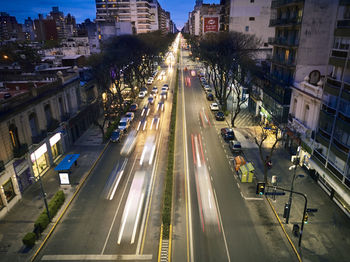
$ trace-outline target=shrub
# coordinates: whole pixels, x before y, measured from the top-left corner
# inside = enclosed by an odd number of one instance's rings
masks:
[[[45,230],[49,223],[50,222],[47,214],[46,211],[42,212],[36,221],[35,220],[34,227],[38,227],[39,228],[41,233]]]
[[[23,244],[28,247],[33,247],[35,245],[36,237],[35,233],[34,232],[30,232],[26,234],[22,239]]]

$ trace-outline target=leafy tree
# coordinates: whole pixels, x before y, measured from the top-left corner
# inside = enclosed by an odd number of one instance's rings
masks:
[[[258,146],[259,150],[260,159],[263,164],[264,168],[264,181],[267,185],[268,183],[267,177],[268,169],[268,162],[273,160],[272,159],[273,153],[274,153],[277,147],[279,142],[282,140],[282,136],[278,130],[279,129],[273,130],[269,130],[262,127],[261,128],[261,133],[254,138],[255,142]],[[272,145],[271,147],[267,149],[267,154],[264,150],[264,143],[266,144],[268,138],[272,139]]]
[[[214,88],[216,97],[217,97],[225,112],[227,108],[227,100],[232,93],[234,99],[237,103],[232,115],[231,122],[233,127],[235,120],[241,109],[241,106],[245,101],[242,95],[242,87],[245,87],[250,84],[249,70],[254,64],[254,58],[260,42],[255,36],[241,33],[239,32],[221,32],[219,33],[211,33],[207,34],[201,39],[193,37],[188,38],[191,46],[191,50],[194,58],[199,58],[207,69],[209,79]]]

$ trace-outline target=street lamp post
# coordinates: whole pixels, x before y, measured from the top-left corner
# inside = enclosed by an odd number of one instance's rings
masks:
[[[289,194],[288,208],[286,216],[286,224],[288,224],[289,220],[290,213],[292,204],[292,196],[294,187],[294,183],[296,175],[296,170],[299,163],[299,157],[295,157],[293,164],[295,165],[290,168],[294,168],[294,172],[293,177],[291,184],[290,195]]]
[[[51,218],[49,210],[47,201],[46,194],[44,190],[43,184],[41,178],[39,171],[37,160],[35,153],[34,152],[35,161],[38,174],[38,178],[37,179],[34,175],[33,179],[36,181],[39,181],[42,197],[43,197],[46,210],[49,221],[51,222]]]

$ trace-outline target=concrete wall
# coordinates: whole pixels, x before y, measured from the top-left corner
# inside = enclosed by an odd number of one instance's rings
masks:
[[[262,40],[262,44],[268,42],[268,38],[274,36],[275,29],[273,27],[269,27],[269,24],[271,12],[271,0],[258,0],[253,2],[255,3],[250,3],[250,1],[244,0],[231,0],[230,11],[229,31],[236,31],[244,33],[253,34]],[[246,31],[246,26],[249,26],[249,32]],[[254,21],[249,20],[250,17],[254,17]]]
[[[318,70],[325,76],[331,47],[333,43],[333,35],[337,10],[338,0],[306,0],[304,6],[302,17],[302,22],[298,48],[297,53],[295,80],[297,82],[301,82],[312,70]]]

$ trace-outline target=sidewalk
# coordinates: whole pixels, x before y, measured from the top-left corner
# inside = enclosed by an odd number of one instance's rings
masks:
[[[294,191],[300,192],[307,195],[308,203],[307,208],[317,208],[318,212],[309,214],[308,224],[304,224],[304,229],[302,237],[301,248],[298,247],[298,237],[293,236],[292,231],[293,224],[297,224],[301,227],[301,222],[303,215],[304,203],[304,199],[300,196],[293,194],[293,199],[289,224],[285,224],[285,219],[283,218],[284,206],[288,201],[289,195],[287,192],[285,196],[276,196],[276,200],[269,196],[271,201],[289,236],[304,262],[309,261],[349,261],[350,248],[350,220],[307,173],[303,168],[298,167],[296,171],[297,176],[302,175],[294,180]],[[272,158],[273,164],[273,168],[269,170],[268,177],[270,182],[273,175],[277,175],[278,186],[283,188],[290,189],[294,171],[288,168],[292,166],[291,157],[284,149],[278,148],[274,153]],[[261,163],[258,148],[253,140],[256,135],[253,128],[235,128],[235,130],[238,140],[241,141],[244,152],[245,158],[253,163],[257,180],[263,181],[263,167]]]
[[[0,222],[0,261],[29,261],[31,257],[37,249],[44,238],[48,231],[56,220],[58,213],[32,249],[26,249],[22,243],[22,239],[25,234],[33,230],[35,221],[39,215],[45,208],[44,202],[42,198],[39,181],[31,186],[22,194],[22,198]],[[77,186],[80,182],[81,178],[88,172],[102,151],[105,145],[101,143],[101,135],[97,132],[99,127],[91,126],[75,143],[66,154],[80,154],[78,161],[78,167],[73,170],[70,178],[72,187],[64,189],[66,199],[65,204],[70,200],[74,193]],[[52,198],[57,191],[60,190],[58,175],[52,166],[42,178],[43,186],[46,193],[48,201]],[[63,155],[61,159],[65,156]]]

